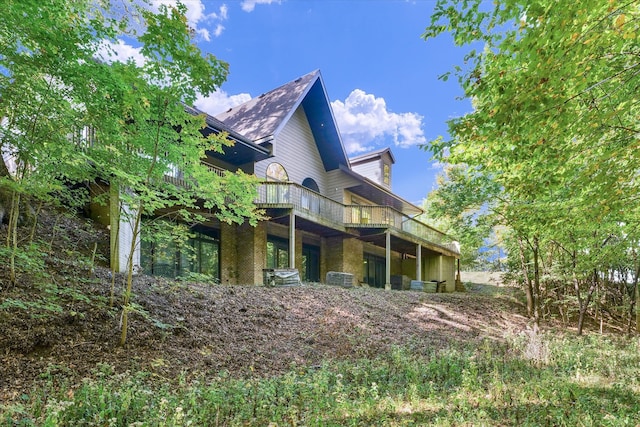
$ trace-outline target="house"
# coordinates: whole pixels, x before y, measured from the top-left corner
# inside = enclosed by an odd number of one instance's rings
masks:
[[[197,272],[213,275],[223,284],[262,284],[265,269],[297,268],[303,281],[322,282],[329,271],[352,273],[355,280],[372,286],[390,288],[392,281],[412,279],[446,281],[447,291],[454,291],[459,246],[449,236],[413,218],[423,210],[391,192],[393,155],[388,148],[349,159],[340,136],[320,72],[314,71],[214,117],[208,116],[206,132],[227,131],[237,144],[221,153],[205,153],[212,173],[239,169],[263,179],[258,189],[256,205],[264,210],[269,219],[253,227],[248,224],[232,225],[213,221],[195,229],[191,244],[196,251]],[[157,250],[143,241],[138,259],[143,270],[152,274],[172,275],[181,273],[181,256],[174,247]],[[120,226],[119,249],[121,260],[126,252],[127,226]]]

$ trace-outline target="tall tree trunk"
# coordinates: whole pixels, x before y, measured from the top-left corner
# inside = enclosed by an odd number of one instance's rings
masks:
[[[518,241],[520,260],[522,273],[524,277],[525,283],[525,290],[527,305],[527,314],[529,317],[533,317],[535,303],[532,283],[529,276],[529,270],[527,266],[524,250],[524,245],[521,238],[519,236]]]
[[[636,265],[635,274],[633,282],[633,296],[632,301],[630,305],[630,319],[632,314],[635,310],[636,332],[637,335],[640,331],[640,285],[639,281],[640,269],[640,265],[637,261],[637,255],[634,249],[634,260],[636,261]],[[629,327],[628,334],[632,333],[630,329],[631,322],[629,322]]]
[[[592,276],[591,284],[587,292],[587,295],[582,299],[581,294],[579,287],[579,282],[574,271],[574,284],[579,304],[579,316],[577,328],[577,335],[582,335],[586,313],[588,307],[595,290],[596,290],[598,281],[595,270]]]
[[[120,344],[121,346],[125,345],[127,339],[128,319],[129,306],[132,293],[133,269],[134,268],[133,259],[140,230],[140,225],[142,217],[143,206],[142,201],[137,209],[132,230],[132,236],[130,248],[127,260],[127,283],[124,296],[122,320]]]
[[[130,299],[132,291],[133,269],[133,259],[139,234],[142,217],[144,211],[145,201],[142,195],[140,195],[135,216],[132,233],[132,240],[128,256],[127,267],[127,283],[124,298],[121,333],[120,345],[124,346],[127,338],[128,318]],[[154,152],[145,177],[144,185],[147,186],[151,184],[151,178],[159,156],[159,149],[161,125],[160,124],[166,117],[168,102],[164,99],[164,108],[161,115],[161,119],[156,129]]]
[[[10,284],[15,287],[16,283],[16,270],[15,261],[17,253],[17,236],[18,232],[17,227],[20,208],[20,193],[14,190],[12,197],[9,219],[9,226],[7,232],[7,248],[10,249],[10,258],[9,262],[10,266]]]
[[[539,241],[536,235],[533,240],[534,240],[533,250],[534,272],[533,292],[534,310],[534,318],[535,324],[538,328],[540,325],[540,311],[541,307],[540,300],[540,285],[539,262]]]

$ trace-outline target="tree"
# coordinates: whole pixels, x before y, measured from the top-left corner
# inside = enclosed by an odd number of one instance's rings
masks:
[[[499,192],[499,188],[482,174],[478,174],[463,165],[447,165],[437,178],[438,188],[429,194],[423,206],[426,215],[425,222],[432,224],[453,237],[461,246],[461,255],[460,262],[466,269],[494,269],[494,259],[489,259],[490,253],[486,249],[495,245],[494,219],[491,213],[492,197]]]
[[[615,257],[626,259],[635,249],[631,244],[637,240],[639,182],[635,177],[640,169],[638,115],[640,111],[640,43],[640,5],[636,2],[601,1],[561,2],[510,0],[496,2],[491,10],[481,1],[441,1],[437,3],[429,26],[423,36],[428,39],[450,31],[456,44],[469,49],[465,62],[453,71],[465,93],[473,102],[474,112],[449,121],[451,139],[434,141],[431,148],[438,157],[454,164],[462,164],[489,179],[499,188],[492,211],[512,232],[511,256],[519,253],[520,274],[531,299],[531,312],[541,312],[549,286],[556,280],[572,282],[579,309],[579,334],[591,297],[611,268],[611,254],[603,256],[615,248]],[[551,274],[551,265],[561,270],[561,274]],[[566,256],[569,262],[555,263]],[[561,259],[553,256],[563,252]]]
[[[22,194],[47,200],[74,183],[100,178],[108,182],[120,200],[121,212],[130,221],[133,237],[130,253],[134,253],[143,215],[169,214],[191,224],[204,221],[208,214],[228,223],[247,221],[254,225],[261,215],[252,203],[256,194],[255,178],[238,172],[219,177],[202,164],[205,151],[219,151],[230,142],[223,133],[203,138],[201,131],[205,125],[204,116],[194,116],[184,109],[195,100],[197,92],[207,96],[226,79],[228,66],[210,54],[204,55],[195,45],[185,17],[186,8],[180,2],[174,7],[161,6],[156,11],[140,1],[117,2],[84,0],[65,2],[46,1],[38,2],[10,1],[0,19],[0,66],[3,70],[0,82],[0,116],[9,118],[3,122],[1,147],[4,153],[11,151],[19,166],[18,173],[3,181],[3,186],[15,195],[12,199],[18,205]],[[102,53],[119,37],[126,37],[140,47],[143,63],[113,61]],[[127,317],[131,307],[133,264],[131,254],[127,267],[127,283],[124,293],[121,344],[126,342]],[[164,178],[178,169],[187,185],[179,185]],[[42,189],[33,186],[32,182],[48,184]]]

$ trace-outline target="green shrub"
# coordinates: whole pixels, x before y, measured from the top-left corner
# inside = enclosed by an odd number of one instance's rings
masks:
[[[222,372],[215,379],[186,381],[183,377],[173,384],[159,383],[156,377],[143,373],[115,373],[109,366],[100,366],[93,377],[86,380],[76,389],[63,385],[54,390],[42,390],[2,408],[4,412],[0,421],[7,425],[84,426],[180,426],[300,425],[311,426],[430,424],[435,425],[598,425],[637,425],[640,421],[640,359],[637,340],[614,340],[604,337],[575,338],[546,335],[533,336],[525,334],[504,345],[487,341],[474,347],[444,349],[417,356],[407,349],[397,348],[374,359],[363,359],[353,362],[328,362],[316,368],[294,367],[286,374],[270,378],[236,379]],[[529,339],[548,348],[548,357],[543,363],[530,358]]]

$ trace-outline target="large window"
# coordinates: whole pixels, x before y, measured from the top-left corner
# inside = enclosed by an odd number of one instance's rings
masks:
[[[190,237],[185,241],[180,242],[170,236],[151,239],[144,235],[141,244],[141,266],[144,273],[172,278],[185,275],[191,272],[210,276],[215,279],[220,279],[220,246],[217,231],[208,229],[199,228],[192,230]]]
[[[366,253],[364,254],[363,269],[363,281],[372,287],[383,288],[386,280],[386,263],[385,258]]]
[[[307,191],[303,190],[301,196],[301,207],[315,213],[320,213],[320,200],[318,195]],[[316,182],[311,178],[305,178],[302,183],[302,186],[311,190],[316,193],[320,192],[319,188]]]
[[[269,164],[266,170],[266,179],[268,182],[283,183],[282,185],[278,184],[272,184],[267,187],[267,203],[290,203],[289,196],[289,189],[286,183],[289,178],[287,173],[283,166],[276,162],[274,162]]]
[[[303,281],[310,282],[320,282],[320,248],[316,246],[309,245],[303,244],[302,251],[302,264],[301,268],[303,277]]]
[[[268,236],[267,243],[267,259],[266,268],[289,268],[289,259],[288,240],[270,236]]]

